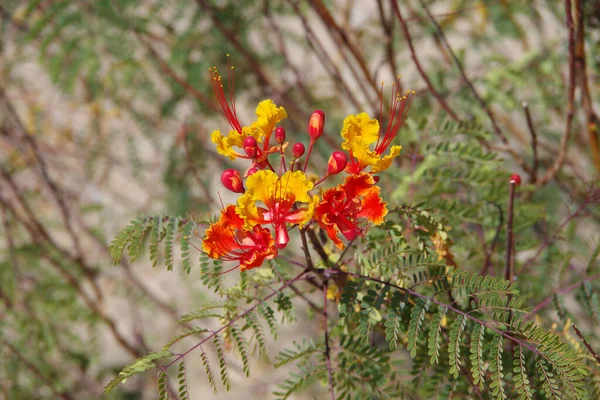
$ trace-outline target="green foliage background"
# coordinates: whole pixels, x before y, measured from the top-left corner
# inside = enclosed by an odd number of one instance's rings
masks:
[[[10,399],[77,399],[106,397],[111,399],[182,398],[237,398],[255,393],[256,398],[329,398],[332,385],[337,398],[600,398],[600,368],[592,349],[600,349],[598,282],[600,271],[599,151],[597,121],[600,56],[600,17],[596,0],[546,1],[400,1],[401,21],[389,0],[270,0],[258,1],[7,0],[0,5],[0,220],[0,397]],[[314,280],[340,289],[340,299],[329,301],[328,327],[334,369],[330,386],[321,316],[323,291],[299,279],[296,292],[285,285],[300,271],[284,258],[242,275],[210,276],[225,266],[202,257],[184,238],[203,225],[227,197],[217,177],[231,163],[216,154],[208,135],[225,123],[212,93],[207,68],[227,65],[227,53],[236,67],[235,87],[242,114],[249,119],[258,100],[269,97],[289,111],[288,136],[302,138],[309,114],[319,107],[327,112],[326,132],[313,163],[322,169],[331,151],[339,146],[341,121],[348,114],[363,111],[378,115],[381,79],[389,83],[400,73],[403,88],[418,91],[407,122],[396,141],[404,147],[400,163],[382,176],[380,184],[392,211],[388,221],[350,249],[342,260],[327,243],[321,266],[344,265],[344,270],[313,272]],[[514,221],[514,283],[503,280],[506,260],[508,180],[516,172],[524,179],[516,192]],[[302,253],[290,251],[284,257],[302,262]],[[572,7],[572,32],[564,7]],[[409,31],[415,50],[411,52],[404,29]],[[568,111],[572,102],[573,121],[569,124]],[[202,342],[184,358],[180,354]]]

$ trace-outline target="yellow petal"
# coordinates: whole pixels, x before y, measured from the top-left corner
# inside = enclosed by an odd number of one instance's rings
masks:
[[[256,110],[257,119],[256,123],[256,127],[261,130],[263,135],[270,135],[274,128],[276,124],[280,122],[283,119],[287,117],[287,113],[283,107],[277,107],[273,101],[267,99],[260,102],[257,107]]]
[[[402,148],[402,146],[392,146],[390,149],[390,154],[382,158],[372,166],[372,172],[379,172],[384,170],[390,167],[393,161],[393,159],[399,155]]]
[[[219,130],[214,130],[211,135],[211,139],[214,144],[216,144],[217,152],[222,155],[229,157],[232,160],[236,160],[237,156],[235,151],[231,149],[230,141],[229,136],[225,137],[221,134]]]
[[[256,199],[252,195],[247,192],[238,199],[238,203],[235,210],[240,217],[244,219],[244,229],[248,230],[258,223],[260,217],[257,206],[255,204]],[[251,175],[253,176],[257,174]]]
[[[364,112],[357,115],[350,115],[343,120],[343,125],[341,135],[344,140],[341,147],[346,150],[352,149],[352,143],[358,144],[358,147],[368,146],[376,142],[379,136],[380,127],[378,121],[369,117],[367,113]]]
[[[275,173],[269,170],[261,170],[248,177],[246,181],[246,193],[261,201],[266,204],[275,192],[279,178]]]
[[[307,202],[311,199],[308,193],[313,187],[313,183],[309,180],[304,172],[300,171],[287,171],[281,178],[279,193],[276,193],[277,197],[283,199],[289,199],[292,195],[296,202]]]
[[[319,198],[317,194],[313,196],[309,200],[308,199],[307,210],[302,219],[299,223],[299,227],[301,228],[311,221],[316,206],[319,202]]]

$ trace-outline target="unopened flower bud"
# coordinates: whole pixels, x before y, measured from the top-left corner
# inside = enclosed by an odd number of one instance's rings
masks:
[[[517,186],[521,184],[521,179],[520,175],[516,174],[512,174],[510,178],[510,183],[515,183]]]
[[[257,166],[254,166],[249,169],[248,168],[247,175],[248,177],[252,175],[260,170]]]
[[[328,169],[327,171],[328,175],[335,175],[341,172],[346,168],[347,162],[347,157],[345,153],[341,151],[334,151],[330,157],[328,163]]]
[[[251,136],[249,136],[245,138],[243,142],[244,150],[249,157],[254,158],[256,157],[258,149],[257,144],[257,142],[255,138]]]
[[[324,129],[325,117],[324,112],[320,110],[315,110],[312,114],[309,120],[308,128],[308,132],[310,137],[313,141],[319,138],[322,134]]]
[[[282,127],[278,127],[275,131],[275,138],[277,143],[281,145],[282,144],[284,143],[286,136],[286,132],[284,128]]]
[[[225,188],[233,192],[238,193],[244,193],[245,191],[243,184],[242,178],[240,174],[237,170],[231,169],[227,169],[222,173],[221,178],[221,182]]]
[[[293,157],[297,159],[303,155],[305,151],[305,147],[303,143],[297,142],[299,143],[295,143],[293,147]]]

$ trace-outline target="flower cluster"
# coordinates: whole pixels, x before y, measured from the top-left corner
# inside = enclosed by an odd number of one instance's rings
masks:
[[[235,204],[225,206],[218,220],[210,225],[203,239],[202,249],[209,257],[238,263],[241,271],[258,267],[265,261],[273,258],[290,242],[290,231],[296,227],[300,230],[319,225],[339,249],[345,248],[342,238],[351,241],[364,234],[370,223],[381,224],[388,211],[377,184],[378,178],[373,175],[390,167],[394,158],[400,154],[401,146],[390,146],[406,117],[414,92],[399,95],[394,85],[387,125],[384,130],[377,119],[370,118],[366,112],[349,116],[344,120],[341,132],[343,151],[334,151],[329,158],[326,170],[311,180],[306,172],[314,145],[325,130],[325,113],[320,110],[314,111],[309,120],[307,132],[308,148],[300,140],[290,147],[287,141],[285,128],[279,125],[287,116],[285,109],[268,100],[261,101],[256,108],[256,120],[243,126],[237,115],[233,88],[233,67],[229,67],[228,79],[229,95],[225,94],[221,77],[216,68],[209,69],[215,94],[231,128],[226,136],[218,130],[212,132],[211,138],[219,154],[234,160],[238,158],[249,160],[249,167],[243,172],[232,169],[225,170],[221,176],[221,182],[226,189],[241,195]],[[326,189],[319,187],[330,178],[343,172],[347,173],[343,183]]]

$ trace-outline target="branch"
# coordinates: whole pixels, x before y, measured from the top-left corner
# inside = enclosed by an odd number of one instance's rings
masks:
[[[473,93],[478,102],[485,112],[490,120],[494,131],[504,144],[508,144],[508,140],[504,134],[500,129],[491,110],[481,97],[471,81],[467,76],[461,63],[451,47],[443,31],[431,13],[423,0],[418,0],[427,14],[429,19],[436,29],[438,34],[451,56],[461,75]]]
[[[593,349],[584,337],[576,325],[573,322],[572,327],[576,334],[581,340],[585,346],[597,362],[600,364],[600,357]]]
[[[323,292],[324,304],[323,309],[324,325],[325,355],[327,364],[328,378],[331,396],[332,400],[335,400],[335,395],[333,381],[330,352],[329,339],[328,330],[328,326],[327,301],[328,281],[325,281],[323,288]]]
[[[5,346],[30,370],[32,371],[34,375],[38,377],[52,392],[56,396],[61,399],[66,400],[75,400],[70,394],[60,392],[56,387],[55,389],[53,382],[49,378],[45,377],[37,367],[20,353],[20,351],[9,342],[4,339],[0,339]]]
[[[396,0],[391,0],[392,5],[403,30],[413,61],[419,73],[425,82],[429,90],[439,103],[441,107],[445,110],[452,119],[456,121],[460,120],[458,116],[450,107],[446,101],[434,87],[431,81],[422,66],[417,56],[413,45],[412,38],[407,26],[406,22],[403,18]]]
[[[567,113],[564,133],[561,140],[557,157],[554,163],[539,180],[537,183],[538,187],[543,185],[554,178],[565,161],[569,138],[570,138],[572,121],[574,116],[574,100],[576,81],[575,58],[575,32],[572,14],[571,0],[565,0],[566,23],[568,32],[569,69],[569,80],[567,100]]]
[[[538,154],[537,147],[537,134],[533,124],[532,118],[529,109],[527,102],[523,102],[522,106],[524,110],[528,127],[531,137],[531,143],[533,154],[533,162],[532,166],[530,170],[530,180],[532,183],[536,183],[537,177],[537,171],[539,164]]]
[[[477,318],[467,312],[462,311],[448,304],[439,301],[434,298],[423,295],[411,289],[401,287],[390,282],[360,274],[338,270],[327,270],[324,272],[334,275],[339,274],[346,275],[378,283],[383,285],[392,287],[400,291],[410,295],[433,303],[441,307],[448,309],[489,329],[519,345],[527,348],[533,352],[545,358],[547,357],[538,349],[534,346],[513,336],[513,335],[499,329],[485,321]]]
[[[512,253],[514,245],[513,228],[514,204],[515,190],[517,183],[511,179],[509,186],[508,214],[507,221],[507,240],[505,272],[505,279],[512,283],[513,281],[513,272]]]
[[[553,301],[555,295],[568,293],[575,289],[585,282],[590,282],[600,278],[600,273],[587,278],[563,288],[559,289],[555,291],[550,295],[531,309],[529,314],[523,318],[526,320],[528,320],[532,318],[540,311]]]
[[[589,194],[584,200],[582,204],[571,214],[567,217],[557,229],[552,236],[541,245],[533,256],[528,259],[517,273],[517,275],[523,274],[532,264],[538,258],[545,248],[555,241],[559,234],[566,226],[570,222],[575,218],[585,209],[590,205],[600,200],[600,189],[596,189]]]
[[[491,265],[491,258],[493,254],[494,250],[499,238],[499,235],[503,225],[503,210],[499,205],[495,203],[491,203],[498,209],[499,213],[498,224],[496,228],[496,231],[489,248],[487,252],[486,251],[486,256],[483,269],[480,273],[481,276],[487,275],[489,268]]]
[[[589,87],[588,78],[586,70],[585,41],[585,32],[584,9],[582,0],[575,0],[576,29],[575,46],[575,58],[577,70],[582,97],[582,104],[586,114],[588,135],[590,143],[590,148],[596,169],[600,174],[600,153],[599,130],[598,132],[599,122],[598,117],[594,109]]]
[[[245,311],[237,316],[228,321],[225,325],[210,334],[205,338],[187,350],[183,353],[178,355],[175,359],[168,364],[163,367],[165,371],[171,366],[176,363],[182,359],[191,352],[201,346],[209,340],[224,330],[230,327],[235,322],[249,314],[261,304],[265,302],[304,276],[308,271],[305,270],[295,277],[288,281],[278,289],[274,291]]]

